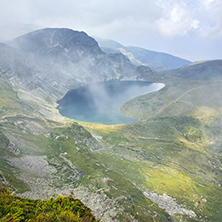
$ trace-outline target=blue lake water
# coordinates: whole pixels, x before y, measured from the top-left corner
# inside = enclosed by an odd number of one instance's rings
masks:
[[[138,120],[136,118],[130,117],[120,112],[120,108],[123,103],[138,96],[148,93],[152,92],[157,91],[164,87],[165,85],[161,83],[153,83],[142,81],[124,81],[112,80],[114,81],[101,82],[88,85],[69,91],[62,99],[58,101],[59,107],[59,112],[64,116],[75,120],[93,123],[112,124],[119,124],[131,122]]]

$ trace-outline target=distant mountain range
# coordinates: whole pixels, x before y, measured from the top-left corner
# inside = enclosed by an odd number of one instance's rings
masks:
[[[104,52],[109,53],[121,52],[123,54],[128,57],[133,64],[138,65],[146,65],[156,70],[172,69],[181,67],[182,66],[187,65],[191,63],[191,61],[186,60],[166,53],[153,51],[138,47],[130,46],[125,46],[115,41],[96,38],[97,42],[98,41],[99,45]]]

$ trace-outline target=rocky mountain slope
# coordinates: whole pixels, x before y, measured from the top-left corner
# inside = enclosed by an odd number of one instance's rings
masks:
[[[0,44],[0,59],[1,57],[0,68],[1,72],[7,76],[11,83],[15,85],[18,84],[27,88],[38,91],[38,93],[46,92],[58,96],[64,95],[67,90],[86,83],[109,80],[112,79],[133,79],[144,78],[136,70],[136,68],[126,57],[120,53],[111,54],[107,54],[101,51],[96,41],[83,32],[79,32],[68,29],[43,29],[26,34],[11,41],[6,44]],[[153,75],[155,72],[148,68],[145,73]],[[40,92],[38,89],[44,89]]]
[[[97,40],[102,50],[108,53],[120,52],[129,58],[132,63],[136,65],[141,65],[141,64],[149,66],[156,70],[173,69],[178,68],[180,67],[191,63],[190,61],[162,52],[157,52],[138,47],[130,46],[124,46],[121,44],[115,41],[111,40],[106,40],[97,38]]]
[[[221,135],[222,131],[221,116],[222,106],[221,102],[222,88],[219,80],[205,78],[201,80],[167,77],[145,66],[135,66],[122,54],[106,54],[100,50],[95,40],[85,34],[66,29],[44,29],[22,36],[6,44],[0,43],[0,183],[10,184],[17,189],[17,195],[22,197],[36,199],[45,199],[59,194],[70,195],[81,200],[86,206],[91,208],[94,215],[102,221],[171,221],[202,222],[220,221],[222,214],[221,207],[222,190],[221,186],[222,170]],[[116,79],[127,80],[136,79],[166,83],[165,87],[157,92],[144,95],[126,102],[122,107],[122,112],[140,119],[134,123],[118,125],[107,125],[78,122],[61,116],[56,108],[56,101],[62,97],[69,89],[92,82],[109,80]],[[205,63],[204,70],[217,70],[216,76],[220,75],[220,63]],[[195,71],[201,75],[201,69],[196,67]],[[38,47],[33,46],[37,41]]]

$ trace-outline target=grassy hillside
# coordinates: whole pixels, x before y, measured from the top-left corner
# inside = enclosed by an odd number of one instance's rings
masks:
[[[1,142],[0,163],[0,171],[1,183],[9,184],[18,190],[17,193],[20,197],[35,199],[46,199],[52,197],[56,198],[58,194],[71,195],[83,201],[85,205],[91,208],[98,219],[102,219],[102,221],[109,221],[115,218],[121,221],[128,221],[135,217],[141,221],[152,221],[157,212],[159,212],[156,221],[171,221],[169,215],[164,211],[159,208],[157,204],[145,197],[140,189],[127,179],[122,177],[120,173],[107,168],[96,151],[100,149],[104,143],[99,141],[90,134],[80,123],[60,117],[58,112],[52,104],[36,96],[21,88],[17,94],[7,83],[3,77],[1,79],[1,89],[0,94],[3,105],[9,100],[11,101],[2,110],[0,124],[0,138]]]
[[[221,200],[222,196],[221,180],[222,176],[222,153],[221,149],[222,117],[221,83],[208,81],[174,80],[165,79],[166,87],[159,91],[139,97],[125,103],[121,111],[141,119],[136,122],[124,125],[106,125],[78,122],[61,117],[53,104],[48,102],[48,98],[41,98],[22,88],[18,88],[16,93],[1,75],[0,77],[1,118],[0,123],[0,164],[2,183],[9,183],[16,188],[20,197],[34,199],[56,197],[60,194],[67,195],[72,195],[81,200],[86,206],[91,208],[94,215],[103,221],[111,221],[115,219],[122,221],[131,221],[135,219],[142,221],[198,221],[220,221],[222,214]]]
[[[128,102],[121,109],[126,113],[141,119],[139,122],[126,126],[127,130],[132,130],[131,135],[142,140],[144,145],[147,144],[146,148],[140,149],[140,153],[148,160],[156,163],[155,170],[149,168],[145,170],[148,176],[147,183],[157,192],[161,193],[165,192],[171,196],[177,196],[177,200],[184,202],[191,207],[196,213],[200,221],[219,221],[222,214],[221,207],[221,203],[222,191],[221,187],[222,181],[222,172],[221,168],[222,158],[222,151],[221,147],[222,141],[221,137],[222,129],[221,121],[222,117],[221,113],[222,107],[221,97],[222,93],[222,82],[201,81],[179,81],[174,84],[169,84],[164,89],[157,93],[143,96]]]
[[[209,60],[205,61],[201,61],[195,62],[191,64],[187,65],[177,69],[166,71],[164,73],[171,76],[183,78],[187,79],[198,80],[213,80],[215,81],[222,80],[222,60]]]

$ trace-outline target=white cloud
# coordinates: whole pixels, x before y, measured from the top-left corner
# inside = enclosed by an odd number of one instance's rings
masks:
[[[199,1],[201,2],[203,6],[207,9],[210,8],[212,3],[216,1],[214,0],[203,0]]]
[[[186,3],[187,1],[172,0],[166,1],[162,0],[158,0],[157,3],[161,8],[162,6],[163,12],[162,17],[158,20],[156,22],[157,26],[159,30],[160,34],[170,37],[181,36],[187,35],[188,33],[194,29],[198,29],[199,27],[199,20],[195,18],[194,13],[194,9],[190,7],[190,5]]]
[[[108,0],[104,1],[98,0],[89,1],[85,0],[81,1],[63,1],[55,0],[57,1],[48,0],[47,4],[43,4],[43,0],[41,0],[35,3],[35,9],[33,6],[33,17],[35,17],[35,23],[39,26],[62,27],[66,27],[83,30],[92,35],[100,35],[100,37],[112,38],[112,36],[123,33],[123,34],[128,33],[128,35],[137,34],[141,35],[145,32],[156,32],[155,21],[161,17],[162,9],[151,1],[143,0],[130,0],[126,1],[112,0]],[[48,6],[52,3],[52,7]]]
[[[200,2],[200,6],[198,12],[198,16],[200,17],[201,21],[201,23],[199,35],[204,38],[206,39],[213,40],[218,39],[218,40],[222,38],[222,1],[220,0],[203,0]]]
[[[204,43],[209,40],[220,42],[222,37],[222,0],[133,0],[80,0],[46,0],[0,0],[0,40],[14,37],[34,28],[51,27],[65,27],[84,31],[91,35],[101,37],[114,39],[124,44],[133,45],[137,45],[142,47],[151,45],[153,50],[156,49],[163,51],[167,48],[166,44],[170,45],[169,49],[173,48],[175,40],[180,41],[190,41],[192,45]],[[166,47],[161,50],[160,46]],[[31,24],[25,26],[20,24]],[[177,45],[185,45],[183,43]]]

